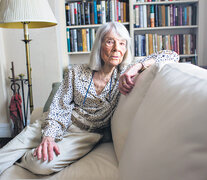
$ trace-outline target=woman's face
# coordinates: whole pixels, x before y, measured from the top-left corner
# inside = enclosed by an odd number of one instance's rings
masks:
[[[104,62],[104,65],[115,66],[119,65],[122,61],[126,51],[126,45],[127,41],[111,31],[110,32],[106,34],[102,42],[101,47],[101,58]]]

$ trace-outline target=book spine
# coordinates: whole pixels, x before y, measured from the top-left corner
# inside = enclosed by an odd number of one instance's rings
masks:
[[[184,54],[183,49],[183,35],[181,33],[179,36],[179,46],[180,44],[179,48],[180,46],[179,52],[180,50],[180,54]]]
[[[78,21],[78,25],[82,25],[81,12],[81,3],[79,2],[77,3],[77,7]]]
[[[75,18],[74,7],[74,3],[70,3],[70,7],[71,11],[70,10],[71,14],[71,25],[75,25]]]
[[[162,26],[166,26],[165,23],[166,19],[165,21],[166,14],[165,16],[165,5],[162,5],[161,8],[162,22]]]
[[[93,2],[94,16],[94,23],[97,24],[98,24],[98,18],[97,5],[97,1],[95,0]]]
[[[138,35],[135,34],[134,39],[134,55],[137,56],[138,56]]]
[[[171,26],[171,18],[170,14],[171,14],[170,10],[170,6],[168,6],[168,16],[167,14],[168,18],[167,16],[168,20],[168,26]]]
[[[187,25],[187,7],[184,7],[184,25]]]
[[[165,21],[165,25],[168,26],[169,26],[168,19],[168,7],[170,6],[165,6],[165,16],[166,14]]]
[[[86,52],[87,51],[87,47],[86,34],[86,29],[82,29],[82,39],[83,51]]]
[[[143,12],[143,6],[141,6],[143,5],[139,6],[139,24],[141,28],[144,27],[144,20],[143,15],[144,17]]]
[[[143,5],[143,27],[146,28],[147,26],[147,9],[146,5]]]
[[[114,0],[111,0],[110,3],[110,21],[115,21],[115,11],[114,2],[115,4]]]
[[[92,49],[95,38],[95,29],[91,28],[93,29],[90,29],[90,38],[91,40],[90,45],[90,49]]]
[[[83,51],[82,38],[82,30],[81,29],[77,29],[77,39],[78,51]]]
[[[102,21],[103,24],[106,23],[106,14],[105,1],[101,1],[101,11],[102,19],[101,17]]]
[[[87,9],[88,18],[88,22],[89,26],[91,23],[90,18],[91,20],[90,15],[90,11],[91,7],[90,9],[91,3],[88,2],[87,4],[88,8]]]
[[[101,24],[102,21],[101,16],[101,5],[98,1],[97,4],[97,14],[98,20],[98,24]]]
[[[170,4],[170,26],[173,26],[173,6],[174,5]]]
[[[183,36],[183,54],[186,54],[186,37],[184,33]]]
[[[175,26],[178,26],[178,8],[179,7],[175,6]]]
[[[142,46],[142,35],[138,35],[138,56],[142,56],[142,48],[141,50]]]
[[[149,34],[148,37],[149,51],[149,55],[153,53],[153,35],[151,34]]]
[[[147,5],[147,27],[151,27],[150,18],[150,5]]]
[[[182,21],[182,6],[179,6],[178,11],[178,25],[181,26],[182,26],[183,22]]]
[[[66,35],[67,33],[67,51],[70,52],[71,52],[70,43],[70,32],[69,28],[65,29],[67,30]]]
[[[121,2],[119,0],[118,5],[118,22],[121,22]]]
[[[65,6],[66,20],[66,26],[71,26],[71,20],[70,11],[70,7],[69,3],[66,3]]]
[[[192,25],[196,25],[196,23],[197,23],[195,14],[197,14],[197,9],[196,5],[193,5],[192,8]]]
[[[88,25],[89,25],[89,20],[90,22],[89,17],[90,19],[88,12],[88,2],[85,2],[85,7],[84,5],[85,10],[84,14],[85,12],[85,24]]]
[[[141,35],[141,56],[146,56],[146,53],[145,44],[146,43],[145,40],[146,42],[145,35]]]
[[[78,50],[77,37],[77,29],[75,29],[73,30],[74,34],[73,33],[74,37],[74,51],[77,52]]]
[[[107,0],[106,3],[106,22],[109,22],[110,20],[110,0]]]
[[[94,17],[94,13],[93,2],[89,2],[90,4],[90,20],[91,24],[95,24]]]
[[[90,40],[89,29],[86,29],[86,41],[87,47],[87,51],[90,51]]]
[[[82,2],[81,5],[81,19],[82,25],[85,25],[85,2]]]
[[[149,41],[149,34],[145,34],[145,46],[146,56],[150,55],[149,54],[149,43],[148,45]]]
[[[70,48],[71,52],[74,52],[74,34],[73,36],[74,32],[73,34],[73,29],[71,29],[70,32]]]
[[[155,10],[155,27],[159,27],[159,18],[158,5],[155,5],[154,12]]]
[[[75,25],[78,25],[78,19],[77,6],[77,2],[75,2],[74,5],[74,13],[75,21]]]
[[[123,22],[127,22],[127,3],[125,2],[123,2],[123,14],[124,14],[123,18]]]
[[[176,37],[177,45],[177,53],[180,54],[180,44],[179,35],[177,33]]]
[[[151,27],[155,27],[155,23],[154,10],[154,5],[151,5],[150,8],[150,21]]]
[[[178,52],[178,49],[177,44],[178,46],[177,40],[177,36],[175,35],[173,36],[174,42],[174,51],[177,52]]]
[[[135,7],[135,17],[134,15],[135,19],[135,26],[133,27],[138,28],[140,27],[139,18],[139,7],[137,4]]]
[[[124,3],[122,2],[120,2],[121,10],[121,22],[124,22]]]

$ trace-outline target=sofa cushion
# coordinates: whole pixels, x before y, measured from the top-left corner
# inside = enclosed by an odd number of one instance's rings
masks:
[[[61,83],[59,82],[54,82],[52,85],[52,89],[48,98],[43,108],[43,112],[44,112],[48,111],[53,99],[53,98],[57,91]]]
[[[113,145],[112,143],[103,143],[98,146],[91,152],[83,158],[78,161],[70,166],[69,166],[57,174],[52,177],[51,180],[62,179],[83,180],[118,180],[118,163],[114,152]]]
[[[57,179],[61,180],[65,180],[69,179],[76,180],[117,180],[118,178],[118,162],[117,162],[112,143],[103,143],[99,145],[92,151],[84,157],[78,161],[65,168],[65,169],[58,173],[48,176],[41,176],[35,175],[28,171],[20,167],[15,165],[6,170],[0,177],[1,180],[23,179],[44,179],[57,180]]]
[[[133,120],[130,128],[129,135],[127,138],[122,157],[121,157],[119,170],[120,174],[120,179],[127,179],[132,180],[136,179],[145,180],[207,180],[207,118],[206,114],[207,110],[207,71],[191,64],[169,64],[164,66],[160,72],[158,72]],[[134,96],[136,97],[136,92]]]
[[[158,71],[159,67],[158,65],[154,65],[147,69],[136,78],[136,82],[135,86],[131,92],[127,95],[126,96],[122,95],[121,95],[118,106],[112,118],[111,123],[112,136],[114,145],[115,153],[116,151],[117,158],[119,161],[122,151],[126,138],[128,134],[128,130],[131,123],[131,121],[134,117],[137,110],[142,102],[143,99],[151,83],[154,78],[157,71]]]

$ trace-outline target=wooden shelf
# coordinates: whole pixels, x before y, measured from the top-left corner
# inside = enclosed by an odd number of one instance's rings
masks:
[[[198,25],[188,25],[184,26],[167,26],[159,27],[155,27],[151,28],[153,27],[143,28],[134,28],[134,31],[146,31],[161,30],[165,30],[180,29],[194,29],[198,28]]]
[[[133,6],[138,5],[161,5],[176,4],[191,4],[196,3],[199,1],[197,0],[189,0],[187,1],[181,0],[179,1],[169,1],[155,2],[139,2],[133,3]]]
[[[78,52],[68,52],[68,55],[80,55],[83,54],[81,55],[86,54],[90,54],[90,51],[83,51],[85,52],[81,51],[76,51]]]
[[[67,28],[72,29],[78,29],[91,28],[97,28],[101,26],[103,24],[91,24],[89,25],[77,25],[71,26],[67,26]],[[121,24],[128,25],[129,25],[129,22],[126,22],[124,23]]]

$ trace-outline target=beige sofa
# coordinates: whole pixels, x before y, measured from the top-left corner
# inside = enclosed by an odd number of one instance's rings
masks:
[[[24,179],[53,179],[62,180],[66,179],[77,180],[114,180],[118,179],[125,180],[207,180],[207,71],[196,66],[188,64],[171,63],[165,64],[155,65],[143,72],[137,79],[136,85],[131,93],[126,96],[121,96],[120,102],[111,122],[113,143],[103,143],[97,146],[94,150],[77,162],[67,167],[61,172],[48,176],[38,176],[31,173],[30,172],[15,165],[6,170],[0,177],[1,180]],[[32,120],[38,118],[41,113],[40,109],[33,112]]]

